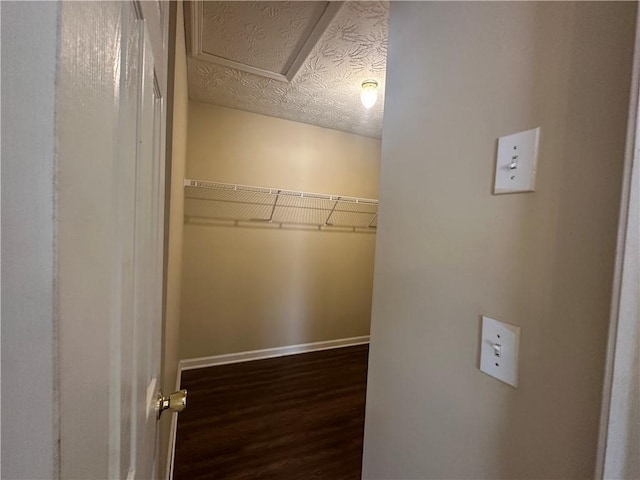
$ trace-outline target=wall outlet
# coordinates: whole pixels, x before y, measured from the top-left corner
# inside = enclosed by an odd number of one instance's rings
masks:
[[[521,328],[517,326],[502,322],[483,315],[482,320],[481,353],[480,370],[489,375],[512,386],[517,388],[518,384],[518,362]]]

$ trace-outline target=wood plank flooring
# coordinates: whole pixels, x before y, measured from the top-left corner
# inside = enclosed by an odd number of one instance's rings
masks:
[[[182,388],[188,389],[188,408],[179,414],[174,473],[174,480],[195,480],[199,479],[232,480],[272,479],[285,480],[311,479],[324,480],[360,480],[361,474],[368,345],[363,345],[187,371],[182,373]]]

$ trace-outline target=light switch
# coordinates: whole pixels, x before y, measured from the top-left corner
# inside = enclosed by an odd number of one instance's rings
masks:
[[[518,387],[518,360],[521,328],[517,326],[506,323],[484,316],[482,318],[482,332],[480,370],[487,374],[496,378],[514,387]]]
[[[498,148],[494,188],[494,194],[499,194],[525,192],[531,192],[535,190],[535,183],[540,127],[498,138]]]

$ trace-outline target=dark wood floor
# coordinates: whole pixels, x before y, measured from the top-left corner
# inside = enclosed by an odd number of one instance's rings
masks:
[[[182,372],[182,388],[188,389],[188,408],[179,415],[174,473],[174,480],[216,479],[221,480],[275,479],[282,480],[314,479],[327,480],[360,480],[361,469],[368,346],[363,345]]]

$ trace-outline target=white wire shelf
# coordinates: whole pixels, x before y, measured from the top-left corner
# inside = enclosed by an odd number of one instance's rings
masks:
[[[232,184],[185,179],[185,221],[210,220],[250,223],[269,224],[276,226],[291,225],[314,227],[321,229],[351,229],[355,231],[376,231],[378,215],[378,200],[339,195],[304,192],[273,188]]]

